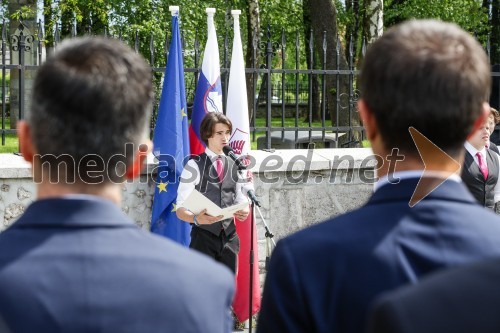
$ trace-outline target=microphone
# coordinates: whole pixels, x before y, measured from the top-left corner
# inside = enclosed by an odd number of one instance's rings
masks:
[[[232,148],[228,145],[227,145],[222,148],[225,155],[231,158],[236,164],[239,170],[246,170],[246,167],[242,162],[235,154]],[[253,203],[259,207],[261,207],[261,205],[258,199],[257,199],[253,190],[253,185],[249,183],[247,183],[242,187],[242,191]]]
[[[242,192],[256,205],[261,208],[261,204],[255,195],[253,188],[253,184],[249,183],[246,183],[242,188]]]
[[[228,145],[227,145],[225,146],[224,146],[222,150],[223,150],[224,154],[232,159],[236,164],[239,170],[245,170],[246,168],[246,167],[242,162],[235,154],[232,148]]]

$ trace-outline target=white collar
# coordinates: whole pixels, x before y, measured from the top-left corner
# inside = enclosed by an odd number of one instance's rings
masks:
[[[217,154],[208,148],[208,145],[205,150],[205,152],[210,159],[212,159],[220,156],[220,157],[224,156],[224,154],[218,155],[220,154]]]
[[[476,156],[477,152],[481,153],[482,156],[486,157],[486,147],[480,150],[478,150],[467,141],[466,141],[464,145],[464,146],[469,153],[474,157]]]

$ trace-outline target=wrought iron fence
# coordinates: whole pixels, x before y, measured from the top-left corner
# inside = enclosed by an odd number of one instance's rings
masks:
[[[327,54],[326,35],[322,42],[324,53],[318,57],[318,69],[304,69],[304,58],[298,36],[288,45],[284,33],[277,42],[271,35],[268,26],[266,36],[260,42],[254,35],[253,50],[253,58],[246,71],[249,94],[250,124],[253,139],[259,141],[259,148],[270,149],[274,146],[291,148],[306,147],[311,144],[320,143],[327,147],[359,146],[359,142],[364,138],[364,129],[359,123],[356,106],[359,92],[356,88],[356,78],[358,74],[352,62],[348,62],[347,68],[340,68],[340,51],[338,46],[336,52],[336,68],[326,68]],[[18,119],[22,119],[29,104],[29,92],[25,86],[31,86],[30,81],[44,58],[46,50],[42,43],[43,37],[40,27],[36,32],[31,32],[21,23],[15,32],[7,32],[7,27],[4,21],[1,39],[1,66],[2,70],[1,87],[1,141],[4,146],[6,134],[16,134],[16,129],[7,128],[7,120],[12,118],[11,125]],[[189,50],[189,55],[185,52],[184,57],[191,56],[194,67],[185,68],[186,85],[188,104],[188,115],[192,110],[192,103],[201,64],[200,41],[196,40]],[[227,99],[227,87],[229,76],[229,43],[227,35],[224,39],[221,73],[224,107]],[[149,61],[152,65],[151,69],[156,79],[163,74],[165,67],[154,67],[156,57],[165,57],[169,42],[165,42],[165,53],[155,52],[153,40],[151,36]],[[137,33],[132,39],[126,42],[139,52],[140,46],[140,39]],[[328,77],[336,82],[335,91],[326,91]],[[292,57],[296,60],[294,68],[286,68],[287,57]],[[308,46],[312,64],[315,50],[313,41]],[[54,53],[61,40],[56,26]],[[342,80],[348,83],[348,87],[342,91],[339,87]],[[123,39],[121,35],[108,37]],[[277,61],[281,66],[272,67]],[[153,115],[153,125],[157,109]],[[25,60],[29,54],[30,62]],[[158,88],[158,99],[161,92]]]

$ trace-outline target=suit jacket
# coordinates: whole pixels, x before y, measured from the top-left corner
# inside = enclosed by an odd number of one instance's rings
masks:
[[[356,210],[298,232],[280,241],[273,253],[265,284],[258,329],[259,333],[272,332],[361,332],[364,328],[369,305],[382,292],[409,282],[415,282],[425,275],[444,267],[457,265],[500,254],[500,218],[490,211],[479,206],[463,184],[449,180],[444,182],[414,207],[409,208],[409,200],[415,189],[418,179],[414,178],[383,186],[376,191],[366,205]]]
[[[409,333],[413,332],[438,333],[444,332],[463,333],[477,332],[486,333],[500,333],[500,317],[497,312],[500,307],[500,290],[498,286],[500,279],[500,259],[495,259],[441,272],[425,279],[419,284],[402,288],[383,297],[377,304],[373,313],[369,332],[378,333]]]
[[[498,147],[495,143],[491,142],[490,141],[489,149],[495,152],[500,155],[500,152]]]
[[[229,309],[233,293],[234,278],[228,269],[201,254],[182,247],[169,240],[154,235],[140,229],[122,213],[116,205],[104,199],[47,199],[34,202],[17,222],[0,234],[0,315],[9,329],[14,333],[33,332],[71,332],[229,332],[232,324]]]

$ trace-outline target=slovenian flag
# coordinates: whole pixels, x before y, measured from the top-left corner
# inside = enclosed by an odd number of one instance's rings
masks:
[[[201,71],[198,80],[195,96],[191,124],[189,128],[189,133],[191,152],[192,155],[198,155],[204,152],[206,146],[201,139],[200,132],[200,125],[205,115],[209,112],[223,112],[222,93],[220,74],[219,53],[215,28],[214,21],[215,8],[206,8],[208,28],[208,36],[205,48]]]
[[[179,7],[172,5],[169,9],[172,13],[172,37],[163,84],[153,141],[154,146],[153,153],[158,162],[157,173],[157,181],[152,210],[151,231],[155,233],[169,238],[185,246],[189,246],[191,228],[190,224],[179,220],[176,215],[176,199],[180,176],[189,155],[188,123],[183,61],[178,16]]]

